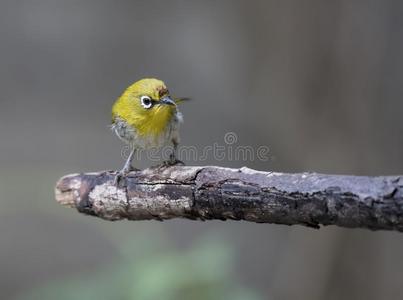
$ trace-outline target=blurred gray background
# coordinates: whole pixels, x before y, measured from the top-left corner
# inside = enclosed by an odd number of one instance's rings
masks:
[[[200,265],[211,262],[211,269],[202,271],[209,285],[221,269],[221,257],[232,256],[217,286],[205,285],[199,289],[213,293],[210,299],[227,299],[227,290],[220,298],[214,289],[230,286],[243,287],[238,299],[395,299],[403,294],[403,234],[387,232],[376,232],[328,227],[318,231],[304,228],[231,222],[195,222],[176,220],[164,222],[108,222],[85,216],[60,206],[54,201],[53,190],[56,180],[64,174],[118,168],[122,166],[121,143],[108,129],[111,105],[126,86],[140,78],[150,76],[164,79],[172,94],[191,97],[195,100],[181,106],[186,122],[181,129],[183,144],[201,148],[222,141],[226,132],[236,132],[239,145],[269,146],[271,157],[270,161],[215,161],[213,157],[201,163],[237,167],[246,165],[255,169],[294,172],[310,171],[364,175],[403,174],[403,2],[367,0],[323,1],[319,0],[221,1],[63,1],[59,0],[17,1],[1,0],[0,6],[0,299],[30,299],[37,295],[52,295],[52,289],[76,292],[91,279],[108,275],[109,270],[128,268],[127,257],[132,266],[133,277],[124,275],[102,285],[114,290],[122,277],[129,281],[122,291],[137,285],[129,294],[114,299],[152,299],[141,280],[150,280],[150,292],[158,286],[157,275],[148,275],[157,264],[156,259],[166,251],[180,257],[209,242],[213,245]],[[176,299],[198,299],[200,293],[185,284],[177,289]],[[193,258],[180,264],[184,274],[194,274]],[[180,277],[174,272],[178,264],[166,268],[167,276],[160,284]],[[160,250],[155,254],[133,254],[140,248]],[[159,299],[169,299],[167,290],[162,287]],[[218,258],[216,245],[226,249]],[[100,288],[97,278],[90,293]],[[150,163],[142,160],[137,166],[144,167]],[[94,297],[78,294],[82,300]],[[187,161],[191,166],[202,162]]]

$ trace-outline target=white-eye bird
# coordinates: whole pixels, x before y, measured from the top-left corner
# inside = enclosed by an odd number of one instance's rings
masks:
[[[161,148],[166,145],[172,145],[173,151],[169,159],[165,164],[172,165],[180,162],[176,156],[176,152],[179,142],[179,125],[183,120],[182,115],[177,108],[177,104],[188,98],[172,98],[164,82],[154,78],[146,78],[138,81],[129,86],[116,101],[112,108],[112,129],[118,137],[132,148],[123,168],[118,173],[117,180],[134,169],[132,166],[132,160],[137,149],[149,149],[153,147]]]

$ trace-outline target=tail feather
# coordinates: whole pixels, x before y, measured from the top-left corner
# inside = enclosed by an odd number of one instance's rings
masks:
[[[192,99],[187,97],[186,97],[183,97],[179,98],[174,98],[175,103],[178,104],[182,103],[183,102],[189,101]]]

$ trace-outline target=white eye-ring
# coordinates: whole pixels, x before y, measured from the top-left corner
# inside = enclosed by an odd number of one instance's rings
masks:
[[[148,96],[142,96],[140,97],[141,103],[141,104],[144,108],[148,109],[152,107],[153,103],[151,98]]]

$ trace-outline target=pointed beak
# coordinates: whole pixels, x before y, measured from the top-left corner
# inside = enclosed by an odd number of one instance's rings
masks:
[[[176,104],[174,100],[168,96],[161,98],[160,101],[161,104],[170,105],[176,106]]]

